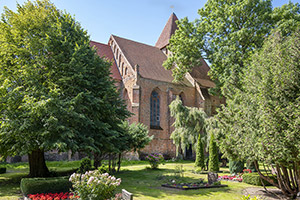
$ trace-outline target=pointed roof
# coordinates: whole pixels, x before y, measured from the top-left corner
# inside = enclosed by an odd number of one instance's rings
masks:
[[[173,13],[172,13],[167,22],[160,36],[155,45],[157,48],[161,49],[168,45],[169,43],[169,39],[170,39],[172,34],[174,34],[177,28],[178,28],[176,22],[178,20],[177,16]]]
[[[95,47],[98,55],[107,59],[112,62],[112,65],[110,69],[111,73],[111,75],[110,76],[116,80],[121,81],[122,79],[120,73],[118,69],[114,58],[113,53],[110,46],[106,44],[99,43],[94,41],[90,41],[90,45],[91,47]]]

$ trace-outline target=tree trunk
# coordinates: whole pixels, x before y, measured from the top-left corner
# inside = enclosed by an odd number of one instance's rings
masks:
[[[109,169],[109,172],[111,172],[111,153],[109,153],[109,161],[108,165]]]
[[[112,165],[111,169],[113,173],[117,171],[115,170],[116,164],[116,154],[114,154],[116,153],[112,154]]]
[[[102,162],[100,161],[102,161],[101,156],[102,158],[101,154],[94,152],[94,168],[96,169],[101,166]]]
[[[118,156],[118,164],[117,162],[118,166],[117,171],[118,173],[120,171],[121,163],[121,157],[122,153],[119,153]]]
[[[30,174],[29,172],[29,177],[48,177],[50,174],[45,162],[44,153],[44,151],[39,149],[37,150],[35,150],[28,154],[29,164]]]

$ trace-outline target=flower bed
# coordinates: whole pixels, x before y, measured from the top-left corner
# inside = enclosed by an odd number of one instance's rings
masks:
[[[162,184],[162,187],[165,187],[177,189],[184,190],[199,189],[210,188],[227,187],[227,185],[220,185],[222,184],[218,181],[219,182],[214,182],[213,184],[209,184],[202,179],[200,179],[200,181],[193,183],[175,183],[175,181],[171,182],[173,183]]]
[[[243,174],[253,173],[252,172],[250,169],[245,169],[244,168],[243,173],[239,174],[229,175],[219,176],[219,180],[234,181],[238,182],[242,182],[243,180]]]
[[[243,178],[242,179],[242,175],[225,175],[223,176],[219,176],[219,180],[234,181],[238,182],[242,182]]]
[[[64,200],[77,199],[80,197],[76,196],[75,196],[71,193],[65,192],[67,193],[49,193],[33,194],[29,194],[27,199],[26,197],[25,199],[30,200]]]

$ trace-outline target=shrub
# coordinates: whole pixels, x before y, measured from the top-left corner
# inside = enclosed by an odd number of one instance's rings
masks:
[[[249,184],[258,186],[262,186],[262,184],[261,180],[263,181],[264,185],[269,186],[270,186],[272,185],[268,182],[260,178],[259,174],[257,173],[246,173],[248,174],[244,174],[243,177],[243,182]],[[275,177],[274,178],[275,180]]]
[[[198,138],[196,150],[196,154],[195,167],[200,167],[202,171],[204,168],[205,170],[205,164],[204,149],[203,144],[201,140],[201,136],[199,133]]]
[[[217,145],[214,138],[214,134],[212,133],[210,137],[212,138],[210,138],[209,149],[209,158],[208,171],[213,172],[218,172],[219,170],[219,158]]]
[[[56,178],[23,178],[21,181],[20,186],[21,190],[24,195],[42,193],[53,193],[68,192],[72,186],[71,182],[68,179],[68,177],[58,177]]]
[[[84,174],[72,174],[69,179],[73,184],[74,191],[76,195],[80,196],[81,199],[98,200],[103,200],[110,199],[114,196],[114,192],[117,186],[119,186],[121,182],[121,179],[117,179],[113,176],[111,176],[107,173],[102,174],[97,170],[93,171],[89,171]]]
[[[106,165],[102,164],[99,168],[98,166],[98,170],[102,175],[102,173],[106,173],[109,172],[109,167]]]
[[[253,172],[257,172],[257,170],[256,170],[254,162],[247,161],[246,164],[246,168],[251,170]]]
[[[85,173],[87,171],[91,170],[92,168],[91,160],[90,159],[86,157],[87,158],[83,158],[80,163],[80,166],[78,170],[78,173]]]
[[[159,165],[159,164],[164,163],[164,158],[162,154],[158,153],[155,153],[151,154],[147,156],[146,155],[146,160],[148,160],[152,169],[157,169]]]
[[[6,168],[5,167],[1,167],[0,170],[0,174],[2,174],[6,173]]]
[[[229,163],[229,169],[231,174],[233,174],[242,173],[244,168],[244,162],[240,161],[236,161],[230,160]]]

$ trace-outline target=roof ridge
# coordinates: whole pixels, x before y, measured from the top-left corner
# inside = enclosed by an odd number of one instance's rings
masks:
[[[151,47],[158,48],[155,46],[151,45],[140,42],[133,40],[118,36],[112,34],[113,37],[115,37],[129,41],[140,44],[145,45]]]

